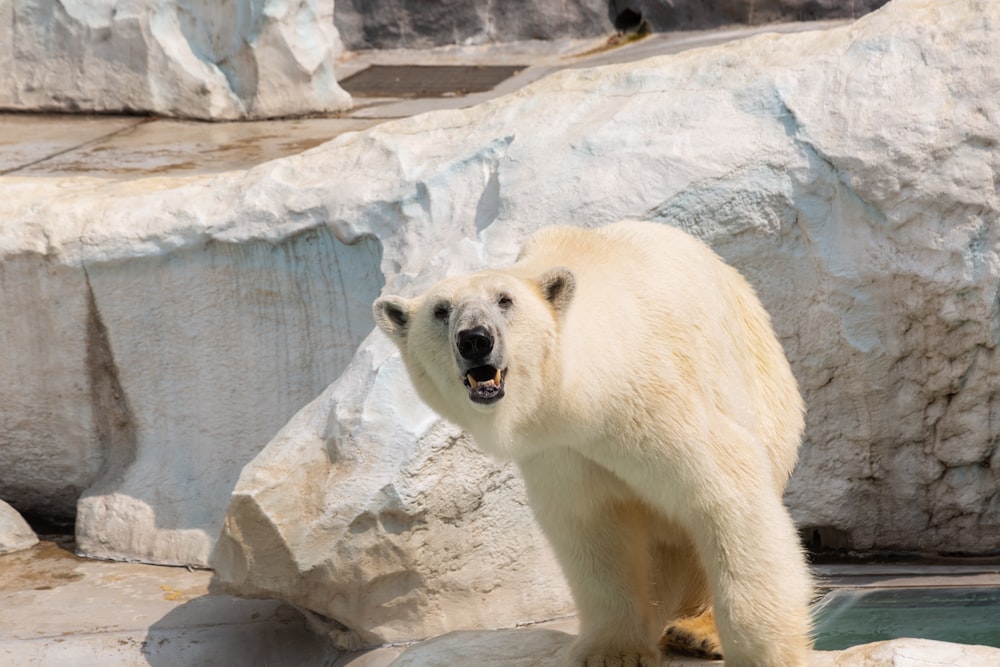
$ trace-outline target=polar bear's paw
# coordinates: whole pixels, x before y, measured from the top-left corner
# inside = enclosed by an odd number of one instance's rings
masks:
[[[619,651],[575,657],[569,664],[573,667],[656,667],[661,664],[658,657],[646,651],[639,652]]]
[[[661,649],[665,652],[678,653],[691,656],[716,660],[723,659],[722,650],[712,611],[697,616],[682,618],[667,626],[659,642]]]

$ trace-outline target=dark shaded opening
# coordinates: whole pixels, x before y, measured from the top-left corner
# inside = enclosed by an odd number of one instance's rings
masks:
[[[488,91],[526,67],[522,65],[479,66],[373,65],[339,82],[342,88],[355,97],[404,97],[409,98],[459,96],[471,93]]]
[[[811,554],[829,555],[834,554],[844,554],[851,550],[852,546],[850,536],[847,532],[831,526],[807,526],[800,529],[800,533],[804,547]]]
[[[63,537],[73,538],[75,531],[75,512],[73,516],[53,515],[46,515],[30,512],[25,512],[20,515],[40,538]]]
[[[614,18],[614,27],[621,32],[637,31],[642,23],[642,14],[627,7]]]

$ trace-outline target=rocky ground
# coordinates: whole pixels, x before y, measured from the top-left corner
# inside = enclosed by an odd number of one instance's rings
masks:
[[[321,639],[307,628],[301,614],[277,601],[248,600],[210,592],[210,571],[86,559],[74,555],[71,537],[46,536],[35,547],[0,556],[0,663],[12,666],[69,665],[87,667],[146,665],[163,666],[229,664],[262,665],[329,665],[332,654]]]
[[[47,535],[35,547],[0,556],[0,664],[16,667],[63,665],[78,667],[188,667],[218,665],[297,667],[445,667],[464,664],[497,667],[558,667],[558,652],[568,645],[577,629],[573,617],[507,630],[456,631],[424,642],[409,642],[368,651],[339,651],[309,629],[309,623],[297,609],[273,600],[248,600],[221,593],[212,586],[212,573],[205,570],[92,560],[76,556],[69,536]],[[821,566],[817,571],[825,586],[843,590],[944,586],[995,587],[1000,585],[1000,567],[987,565],[960,566],[840,566]],[[917,640],[902,640],[838,652],[818,652],[814,662],[815,667],[918,667],[943,663],[957,667],[983,667],[1000,661],[1000,649]],[[672,656],[666,664],[685,667],[723,663]]]

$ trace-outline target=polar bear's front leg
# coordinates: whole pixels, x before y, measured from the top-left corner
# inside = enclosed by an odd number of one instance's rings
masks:
[[[655,643],[657,632],[649,613],[648,586],[650,562],[646,521],[642,510],[616,477],[574,452],[561,449],[544,452],[519,463],[534,513],[555,552],[572,591],[580,622],[580,636],[570,649],[569,665],[581,667],[654,667],[659,664],[659,654]]]
[[[808,607],[812,594],[811,582],[795,528],[779,497],[770,489],[732,499],[713,510],[695,512],[690,521],[690,531],[700,553],[712,586],[715,614],[727,667],[804,667],[809,664],[810,637],[810,617]]]

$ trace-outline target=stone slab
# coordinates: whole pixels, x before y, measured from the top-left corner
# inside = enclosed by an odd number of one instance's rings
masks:
[[[53,114],[0,114],[0,175],[25,169],[45,160],[101,141],[144,122],[142,118],[126,117],[64,116]]]
[[[22,178],[49,177],[123,180],[141,178],[202,176],[225,171],[244,170],[267,161],[303,152],[347,132],[363,130],[379,121],[350,118],[313,118],[216,124],[180,120],[23,114],[0,116],[0,171]]]
[[[317,636],[309,630],[300,612],[273,600],[247,600],[210,592],[210,571],[104,562],[78,558],[66,548],[72,545],[45,540],[32,549],[0,557],[0,663],[10,667],[69,665],[76,667],[135,667],[219,664],[305,666],[330,663],[339,657]]]

